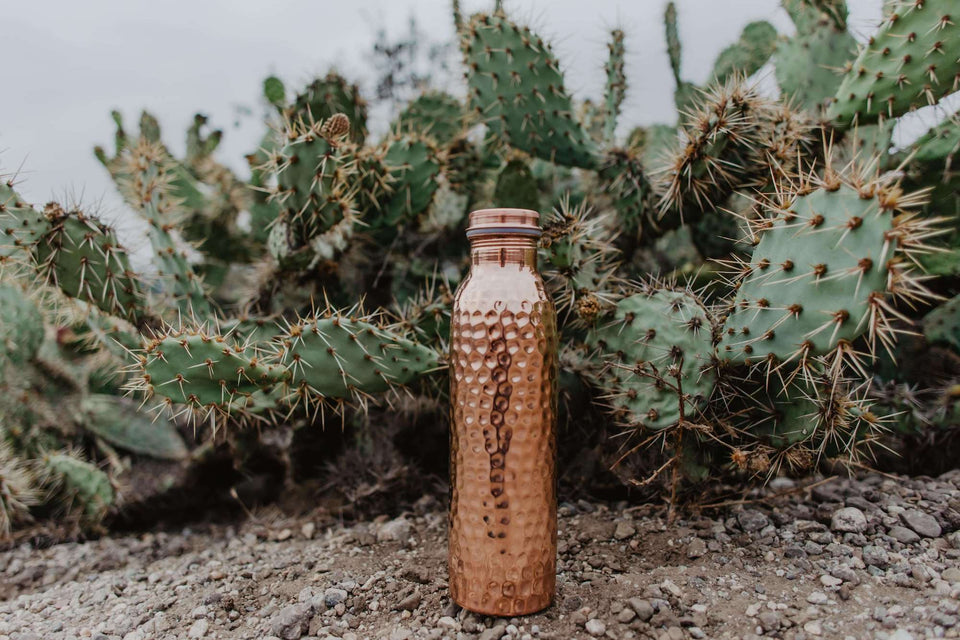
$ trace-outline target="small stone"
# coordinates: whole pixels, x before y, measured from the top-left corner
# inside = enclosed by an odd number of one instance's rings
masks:
[[[957,617],[941,612],[933,614],[932,620],[935,624],[947,628],[953,628],[957,623]]]
[[[397,607],[399,609],[409,611],[414,611],[419,607],[421,600],[421,595],[418,589],[398,602]]]
[[[749,533],[761,530],[769,524],[769,520],[766,515],[759,511],[755,510],[743,510],[737,516],[737,522],[742,530]]]
[[[833,514],[831,520],[831,529],[838,532],[846,532],[859,533],[865,531],[867,527],[867,521],[865,516],[861,510],[855,507],[846,507],[836,510]]]
[[[188,638],[203,638],[206,634],[210,625],[206,619],[199,619],[194,622],[189,629],[188,634]]]
[[[382,524],[377,533],[377,540],[381,542],[386,541],[405,541],[410,537],[413,532],[413,524],[402,516]]]
[[[650,620],[654,614],[654,609],[651,603],[647,600],[642,598],[635,597],[627,600],[627,605],[636,613],[638,618],[642,621],[645,622]]]
[[[699,558],[706,554],[707,550],[706,544],[704,540],[700,538],[695,538],[687,545],[687,557],[691,559]]]
[[[616,617],[617,621],[621,623],[626,624],[632,621],[636,617],[636,613],[632,608],[626,607],[618,613]]]
[[[765,632],[770,632],[778,630],[781,625],[781,621],[780,614],[774,611],[767,610],[761,613],[758,617],[761,626]]]
[[[824,604],[828,602],[828,597],[823,592],[819,591],[813,591],[807,596],[806,600],[810,603],[815,605],[819,605]]]
[[[604,623],[598,619],[594,618],[587,621],[585,625],[586,630],[591,636],[598,637],[603,635],[606,631],[606,627]]]
[[[301,533],[304,538],[308,539],[312,539],[314,534],[316,530],[316,525],[312,522],[307,522],[301,526]]]
[[[333,607],[347,599],[348,595],[347,591],[339,588],[331,587],[324,592],[324,603],[328,608]]]
[[[803,625],[803,630],[811,635],[818,636],[822,635],[822,626],[820,622],[816,620],[811,621],[807,622]]]
[[[940,536],[942,532],[940,525],[933,516],[917,510],[907,510],[900,515],[905,525],[921,536],[931,538],[936,538]]]
[[[449,616],[443,616],[437,621],[437,625],[442,628],[449,630],[459,630],[460,624],[455,619]]]
[[[916,542],[919,540],[919,536],[913,531],[905,527],[898,525],[889,528],[888,535],[902,544],[911,544]]]
[[[747,607],[745,611],[745,615],[749,617],[756,617],[761,609],[762,605],[761,603],[753,603]]]
[[[892,633],[888,636],[888,640],[914,640],[914,636],[906,630],[902,629],[898,629]]]
[[[292,537],[293,533],[289,528],[286,528],[277,533],[276,538],[277,541],[283,541],[287,540]]]
[[[413,633],[409,629],[401,628],[396,628],[389,637],[389,640],[408,640],[413,637]]]
[[[954,567],[950,567],[941,572],[941,578],[945,581],[954,584],[960,583],[960,568]]]
[[[285,607],[271,620],[270,631],[284,640],[296,640],[306,634],[309,628],[309,624],[314,610],[309,604],[303,602]]]
[[[629,522],[625,521],[621,521],[617,523],[614,533],[614,537],[618,540],[625,540],[635,535],[636,531],[635,527]]]
[[[821,583],[826,587],[834,587],[838,586],[843,583],[842,579],[835,577],[831,575],[822,575],[820,578]]]
[[[880,569],[886,569],[889,565],[889,555],[887,551],[881,547],[871,545],[863,546],[863,560],[867,565],[874,566]]]

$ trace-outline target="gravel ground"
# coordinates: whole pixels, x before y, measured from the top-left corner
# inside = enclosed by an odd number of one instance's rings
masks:
[[[400,518],[320,528],[316,518],[285,518],[265,510],[237,526],[217,525],[60,545],[41,550],[24,545],[0,554],[0,640],[70,639],[125,640],[180,638],[460,639],[681,638],[885,638],[960,637],[960,471],[933,479],[867,475],[855,480],[837,479],[803,488],[779,479],[745,501],[666,522],[661,507],[563,503],[560,508],[558,594],[554,605],[540,614],[511,620],[472,615],[450,603],[446,587],[446,528],[443,504],[427,495]]]

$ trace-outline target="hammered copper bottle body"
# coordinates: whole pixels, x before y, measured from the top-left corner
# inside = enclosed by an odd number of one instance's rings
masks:
[[[539,611],[553,602],[556,574],[556,446],[555,429],[557,358],[556,315],[536,268],[537,213],[520,210],[487,210],[471,213],[471,271],[455,295],[451,326],[451,491],[449,547],[449,583],[453,600],[470,611],[510,617]]]

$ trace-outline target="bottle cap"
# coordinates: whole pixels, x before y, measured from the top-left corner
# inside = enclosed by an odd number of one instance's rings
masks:
[[[474,210],[469,216],[469,222],[466,234],[467,238],[472,238],[483,235],[521,235],[533,237],[540,237],[541,231],[539,224],[539,213],[532,210],[504,208]]]

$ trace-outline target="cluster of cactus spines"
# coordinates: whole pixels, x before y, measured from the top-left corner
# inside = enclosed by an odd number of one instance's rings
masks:
[[[179,202],[171,193],[171,173],[167,155],[160,144],[141,138],[136,145],[131,146],[122,157],[123,170],[119,185],[126,202],[148,223],[148,235],[158,270],[157,275],[163,293],[171,297],[183,316],[205,318],[212,313],[211,305],[202,280],[188,262],[185,249],[175,236],[174,232],[179,221]]]
[[[455,97],[447,93],[439,91],[426,91],[408,104],[397,118],[395,130],[400,133],[414,133],[432,138],[439,146],[446,146],[462,133],[466,124],[463,104]]]
[[[41,278],[67,295],[98,307],[105,312],[123,317],[130,313],[135,316],[142,294],[136,273],[132,270],[127,252],[120,244],[114,231],[96,219],[78,210],[67,211],[55,203],[50,203],[43,211],[50,228],[37,243],[34,249]]]
[[[30,520],[30,508],[39,503],[40,495],[35,474],[28,464],[16,455],[10,445],[4,441],[0,441],[0,539],[9,535],[14,526],[22,522]]]
[[[4,378],[5,364],[21,365],[34,357],[39,349],[44,337],[44,331],[42,314],[37,305],[21,287],[13,283],[0,283],[0,383]]]
[[[620,280],[617,274],[619,251],[613,246],[618,233],[611,228],[610,217],[597,214],[586,202],[573,206],[566,200],[544,219],[540,244],[549,267],[546,281],[562,319],[591,327],[603,313],[608,312],[619,297]]]
[[[918,304],[935,299],[918,274],[915,257],[928,250],[928,240],[937,234],[937,220],[918,216],[917,210],[923,203],[923,194],[903,194],[899,184],[879,175],[875,167],[851,165],[839,171],[827,166],[822,177],[810,172],[768,208],[767,215],[751,221],[755,244],[750,259],[739,265],[736,291],[720,345],[721,358],[737,362],[768,363],[775,369],[786,363],[803,368],[814,356],[829,356],[856,363],[863,354],[853,341],[865,334],[867,353],[872,355],[880,345],[890,351],[898,330],[895,320],[903,315],[895,309],[896,301]]]
[[[14,189],[14,178],[0,175],[0,270],[12,270],[32,264],[31,256],[33,249],[50,226],[44,216],[32,206],[25,203]]]
[[[847,70],[826,115],[839,127],[850,126],[855,123],[868,124],[880,118],[899,116],[914,108],[935,104],[942,97],[960,89],[960,73],[956,64],[960,58],[960,16],[949,10],[954,3],[923,0],[897,0],[888,6],[883,25],[863,48]]]
[[[661,235],[670,225],[662,225],[651,205],[652,190],[649,177],[639,150],[629,147],[623,148],[610,148],[604,155],[603,162],[598,171],[598,177],[605,190],[609,195],[622,223],[628,231],[635,232],[641,237],[651,236],[656,237]]]
[[[715,330],[708,310],[694,293],[688,290],[649,285],[638,293],[619,300],[611,317],[600,320],[587,337],[588,344],[599,351],[602,364],[594,375],[604,400],[611,408],[619,423],[637,432],[646,431],[657,432],[689,422],[694,424],[699,422],[716,383],[714,356]]]
[[[760,148],[760,143],[769,127],[770,102],[758,94],[754,88],[746,86],[741,78],[735,77],[704,95],[703,103],[687,120],[680,143],[667,160],[669,164],[660,170],[655,185],[659,198],[658,224],[667,230],[698,220],[703,213],[712,210],[736,189],[750,186],[764,168],[761,162],[764,150]]]
[[[795,104],[808,110],[818,110],[832,99],[842,79],[840,72],[856,52],[856,41],[845,28],[846,9],[843,3],[811,2],[804,0],[784,0],[783,4],[796,26],[796,34],[790,38],[781,38],[773,57],[775,64],[775,74],[782,92]]]
[[[564,86],[563,75],[549,45],[526,27],[520,27],[502,15],[476,14],[461,32],[461,40],[467,71],[469,105],[479,122],[484,123],[491,135],[512,146],[543,159],[563,165],[590,168],[596,164],[594,145],[576,118],[573,103]]]
[[[308,84],[302,92],[297,94],[293,103],[282,108],[285,118],[290,121],[299,121],[309,125],[326,120],[338,113],[345,114],[348,119],[349,129],[347,133],[350,140],[362,145],[367,134],[367,103],[361,96],[359,88],[332,70],[324,78],[317,78]]]
[[[616,29],[611,32],[611,40],[608,45],[609,51],[609,58],[605,65],[606,81],[605,85],[604,98],[603,139],[606,145],[611,145],[614,140],[617,121],[626,92],[627,84],[624,69],[624,34],[622,30]]]

